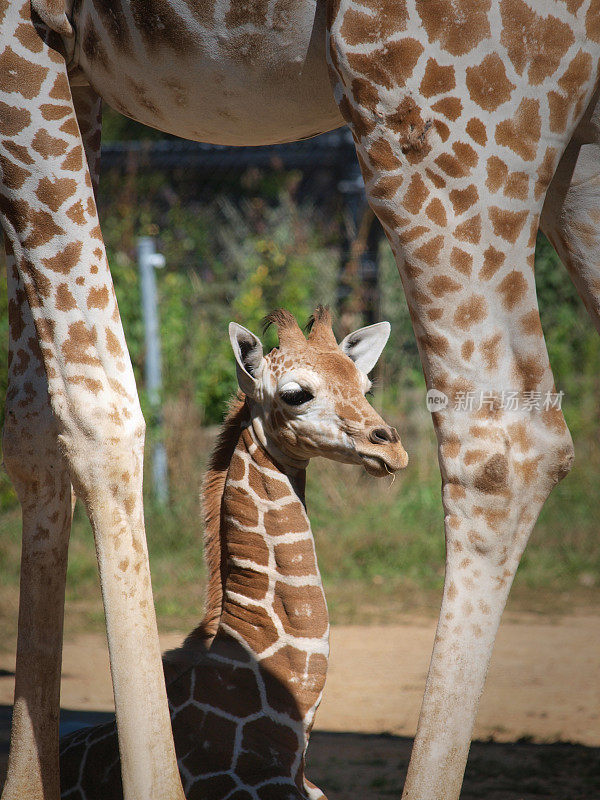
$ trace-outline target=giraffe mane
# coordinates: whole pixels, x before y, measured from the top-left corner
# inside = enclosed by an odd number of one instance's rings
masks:
[[[221,515],[224,490],[230,463],[244,424],[250,418],[245,396],[239,391],[230,401],[227,415],[221,428],[211,455],[202,487],[202,505],[204,524],[204,557],[208,575],[204,617],[197,627],[187,636],[182,646],[166,653],[164,659],[168,662],[193,662],[195,654],[206,652],[216,634],[221,616],[226,572],[222,534]]]

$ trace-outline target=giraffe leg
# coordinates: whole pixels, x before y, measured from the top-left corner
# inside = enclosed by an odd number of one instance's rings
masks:
[[[600,331],[600,144],[593,142],[580,143],[575,137],[566,149],[547,193],[541,220],[541,228],[550,240],[568,271],[596,327]]]
[[[183,797],[176,763],[162,671],[144,531],[142,497],[142,469],[144,426],[99,227],[91,180],[85,160],[63,57],[44,42],[31,22],[29,1],[5,5],[0,15],[0,169],[0,219],[31,309],[48,385],[33,386],[34,394],[49,393],[58,440],[74,489],[84,501],[94,532],[105,611],[118,726],[125,800]],[[8,789],[3,800],[24,796]],[[20,664],[23,670],[33,670],[35,665]]]
[[[72,98],[78,124],[81,135],[89,171],[91,177],[94,193],[97,193],[99,178],[102,120],[102,100],[90,85],[71,86]]]
[[[9,330],[9,388],[6,401],[6,420],[3,433],[3,460],[22,506],[23,529],[16,678],[11,750],[4,796],[37,799],[58,797],[58,727],[64,599],[69,534],[72,515],[72,488],[64,458],[59,449],[55,422],[49,404],[48,393],[44,389],[45,375],[31,313],[13,259],[9,253],[7,267],[10,323]]]
[[[442,603],[416,738],[403,795],[408,800],[456,800],[459,795],[476,713],[500,620],[516,569],[540,510],[553,486],[569,471],[573,457],[572,441],[559,406],[539,318],[533,271],[536,235],[544,196],[580,110],[589,103],[593,84],[581,81],[562,106],[571,129],[559,130],[547,111],[547,98],[532,91],[509,63],[504,51],[477,54],[478,63],[443,48],[470,48],[476,20],[456,21],[449,11],[443,22],[427,17],[427,4],[406,5],[374,2],[360,11],[344,0],[332,4],[328,27],[335,97],[353,133],[370,204],[382,223],[397,259],[428,385],[444,402],[432,414],[439,445],[447,557]],[[503,83],[498,77],[506,68],[511,76]],[[535,23],[526,35],[534,41]],[[510,99],[502,114],[495,111]]]

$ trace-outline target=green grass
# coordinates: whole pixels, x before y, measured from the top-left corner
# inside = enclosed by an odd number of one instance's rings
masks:
[[[317,459],[309,468],[307,501],[333,622],[389,622],[403,612],[436,610],[443,581],[444,554],[443,519],[435,441],[427,418],[395,421],[401,431],[411,459],[408,469],[394,479],[371,479],[362,469]],[[600,454],[596,441],[588,437],[576,442],[577,461],[572,472],[552,493],[543,510],[516,577],[513,605],[530,609],[568,610],[574,604],[596,605],[600,599],[600,538],[598,534],[597,499],[600,494]],[[167,511],[146,503],[146,522],[157,612],[162,630],[192,628],[202,614],[205,572],[203,564],[199,490],[203,469],[215,433],[196,426],[188,411],[177,408],[168,413],[172,503]],[[76,510],[69,554],[67,632],[101,627],[103,619],[91,530],[80,504]],[[20,549],[20,513],[12,502],[5,475],[0,490],[5,509],[0,513],[0,630],[3,640],[10,642],[15,630]],[[190,433],[182,437],[182,426]]]

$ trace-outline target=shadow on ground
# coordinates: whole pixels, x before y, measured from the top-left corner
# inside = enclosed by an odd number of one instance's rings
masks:
[[[600,796],[600,748],[568,743],[536,744],[521,740],[513,743],[474,742],[471,749],[461,800],[597,800]],[[406,737],[384,735],[316,731],[312,735],[308,755],[307,776],[327,793],[328,800],[385,800],[392,797],[399,799],[413,741]],[[113,719],[110,713],[62,710],[61,715],[61,735],[88,725],[96,725]],[[11,706],[0,706],[0,788],[4,781],[10,732]]]
[[[460,800],[597,800],[600,796],[600,748],[565,743],[539,744],[523,741],[504,743],[476,741],[472,745]],[[381,800],[400,797],[412,745],[412,739],[398,736],[349,733],[316,732],[312,735],[309,749],[307,776],[327,793],[328,800]]]

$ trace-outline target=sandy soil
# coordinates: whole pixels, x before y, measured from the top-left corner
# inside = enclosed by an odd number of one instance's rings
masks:
[[[518,614],[503,620],[475,730],[475,739],[487,740],[473,747],[462,797],[495,800],[554,798],[565,800],[600,798],[600,619],[587,613],[553,619]],[[330,670],[309,753],[309,777],[327,791],[330,800],[372,800],[398,795],[414,735],[436,623],[432,619],[406,618],[402,624],[391,626],[339,626],[332,629]],[[86,635],[65,644],[62,706],[67,709],[110,711],[113,707],[106,649],[102,636]],[[0,654],[0,751],[6,750],[8,709],[12,699],[14,659]],[[183,637],[172,633],[162,639],[164,649],[176,646]]]

